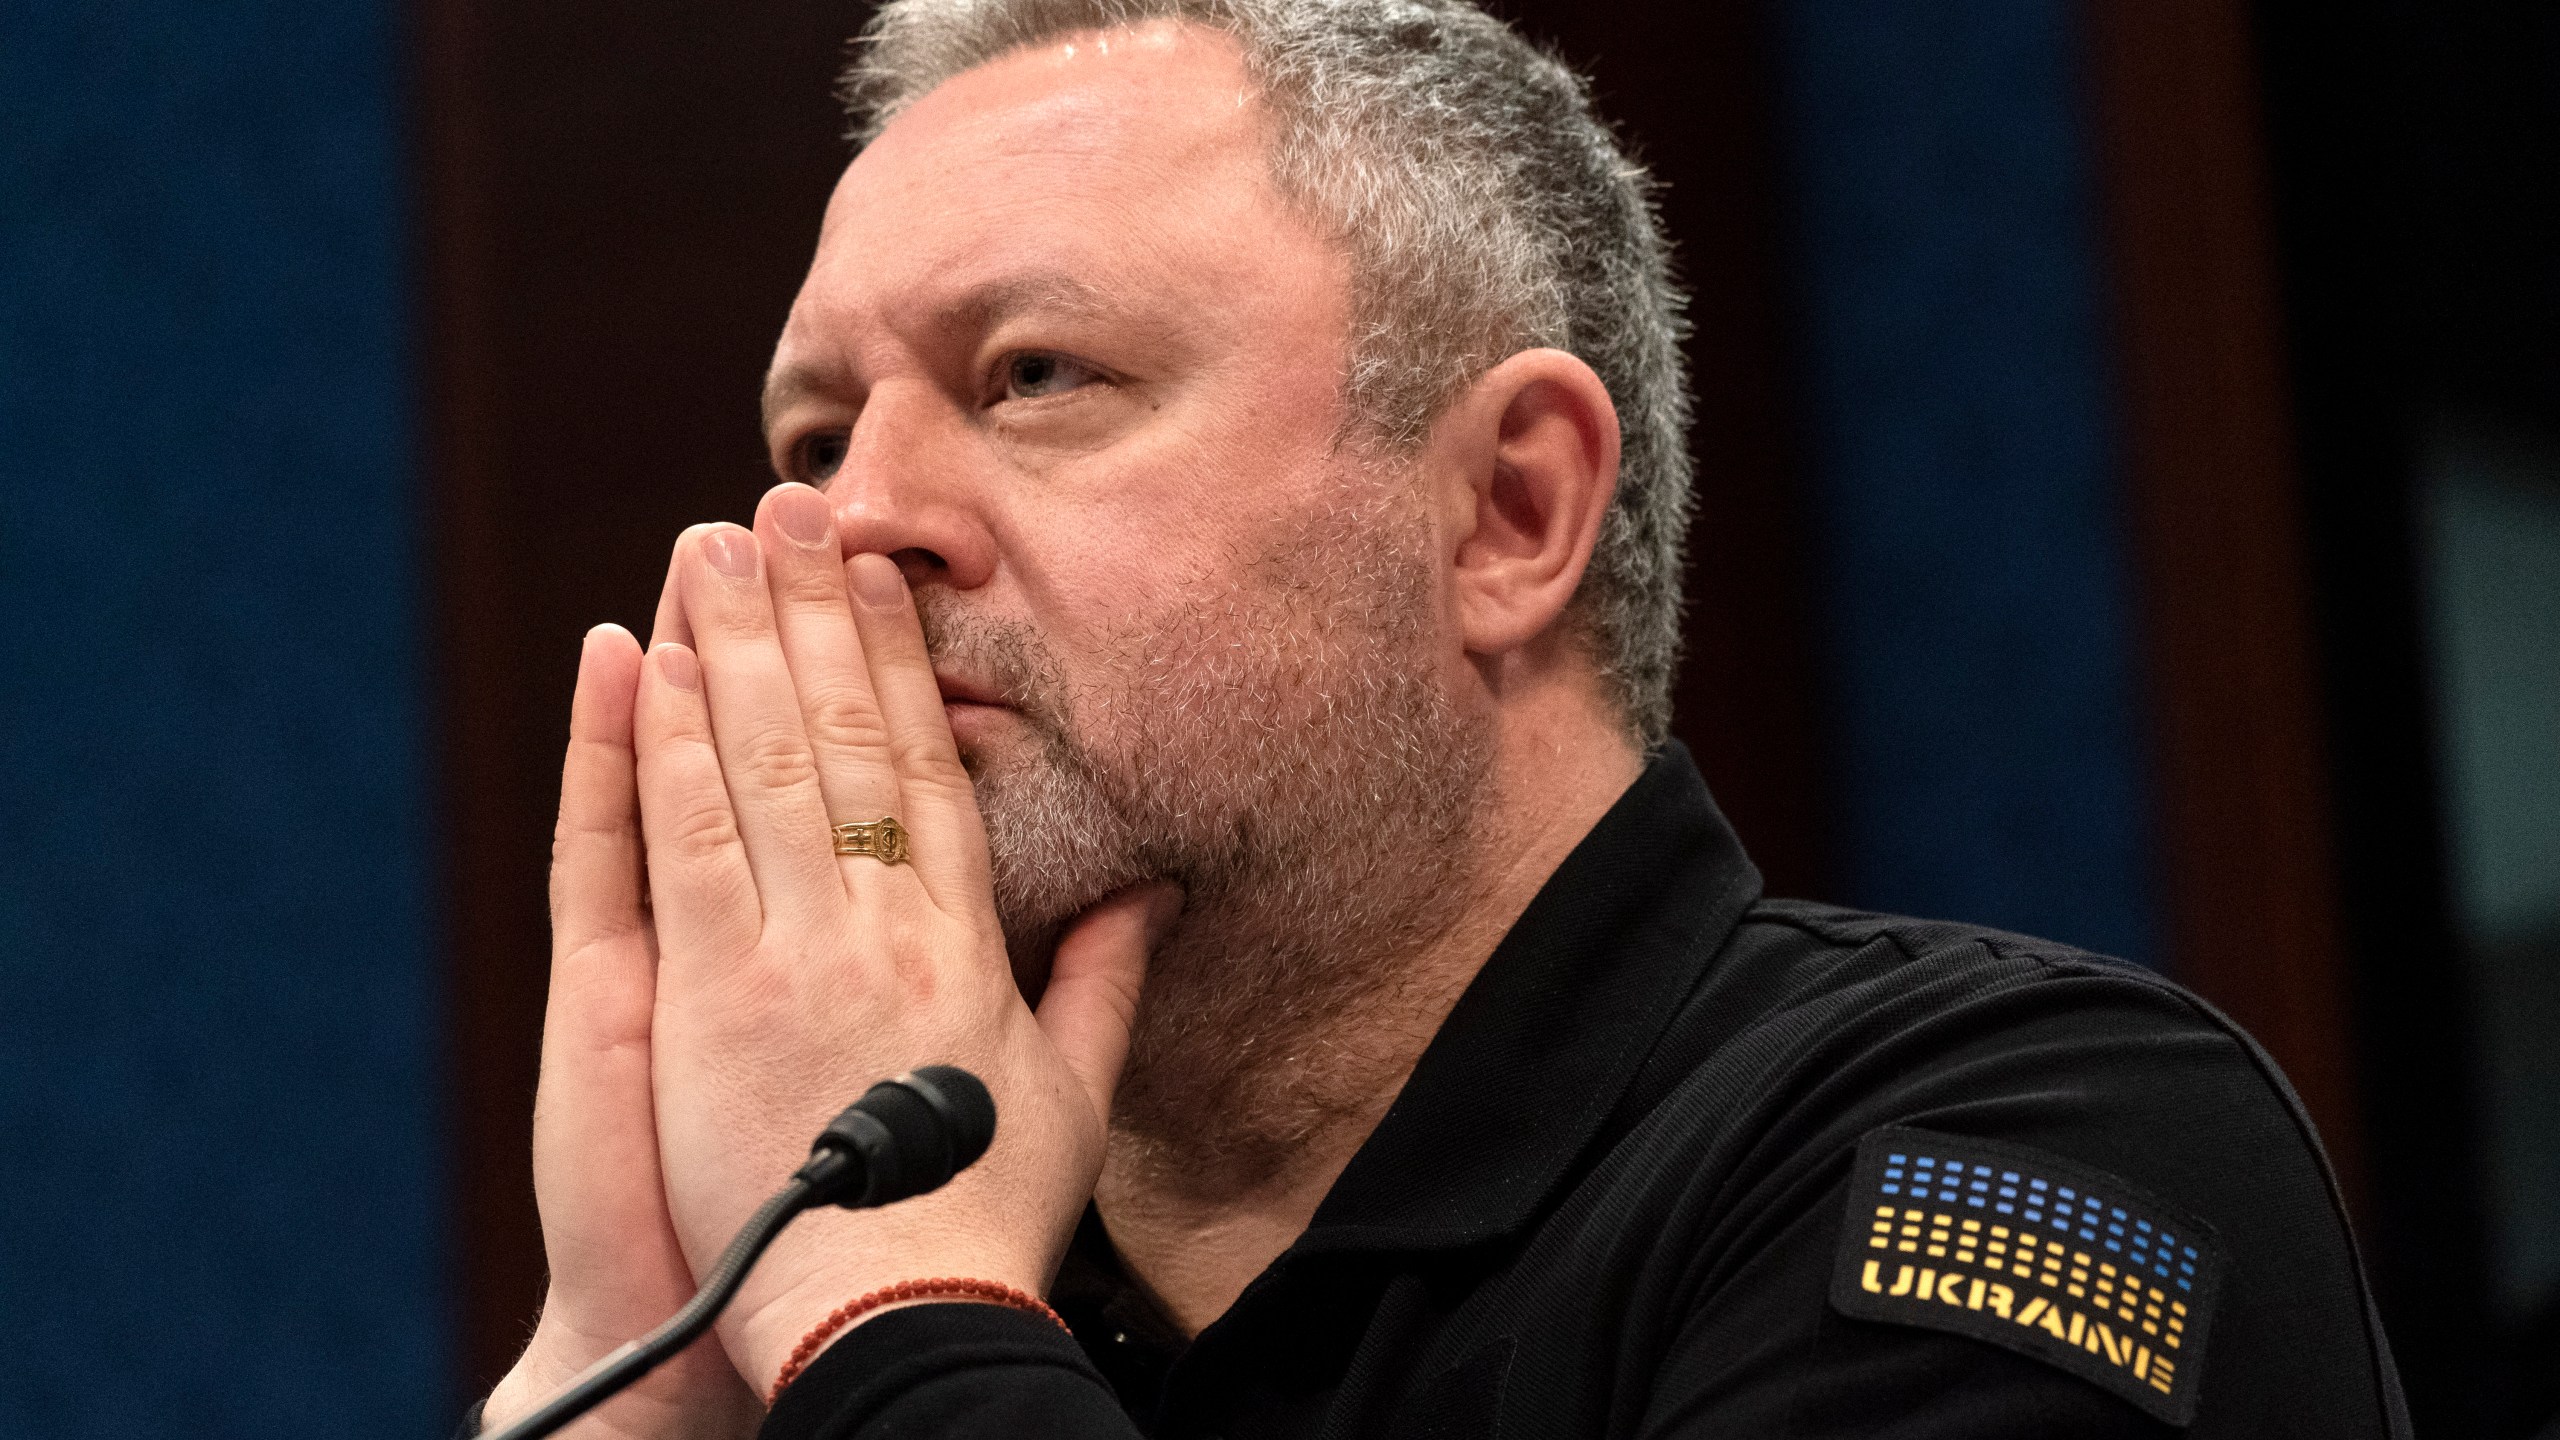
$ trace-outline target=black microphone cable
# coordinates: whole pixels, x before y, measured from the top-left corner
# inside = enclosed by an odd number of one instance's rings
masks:
[[[709,1328],[769,1245],[795,1217],[827,1203],[853,1209],[881,1206],[933,1190],[983,1155],[994,1135],[995,1111],[991,1096],[976,1076],[952,1066],[928,1066],[877,1084],[820,1133],[807,1163],[741,1227],[687,1304],[657,1328],[607,1354],[541,1407],[487,1440],[533,1440],[553,1434],[685,1349]]]

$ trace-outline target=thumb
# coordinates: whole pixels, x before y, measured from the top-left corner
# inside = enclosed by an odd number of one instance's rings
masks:
[[[1127,1055],[1138,1001],[1151,951],[1170,931],[1184,904],[1184,892],[1171,883],[1157,883],[1119,892],[1080,917],[1057,946],[1048,983],[1035,1015],[1042,1030],[1084,1087],[1100,1114],[1107,1116]]]

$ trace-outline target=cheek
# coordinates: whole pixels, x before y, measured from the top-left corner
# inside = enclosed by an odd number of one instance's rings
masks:
[[[1134,440],[1017,499],[1002,529],[1030,603],[1038,610],[1087,624],[1156,613],[1187,603],[1204,602],[1232,586],[1243,567],[1299,528],[1329,482],[1321,455],[1289,454],[1287,447],[1252,443],[1245,437],[1186,427]]]
[[[1062,654],[1120,648],[1233,592],[1261,561],[1342,502],[1343,470],[1334,442],[1342,417],[1336,366],[1314,360],[1275,366],[1269,353],[1200,372],[1107,447],[1028,473],[1016,473],[995,489],[999,539],[1020,590],[1018,602]]]
[[[1029,621],[1062,664],[1075,671],[1139,617],[1156,615],[1214,573],[1220,548],[1212,517],[1199,513],[1197,487],[1158,483],[1119,466],[1118,474],[1020,496],[1005,507],[996,527],[1006,593],[987,596],[989,610]]]

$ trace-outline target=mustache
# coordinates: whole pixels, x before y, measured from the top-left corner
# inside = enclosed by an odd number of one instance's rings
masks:
[[[944,592],[927,591],[915,594],[922,634],[929,654],[938,669],[955,672],[990,687],[1001,701],[1044,731],[1063,732],[1067,720],[1061,665],[1037,627],[1028,622],[970,614],[956,597]]]

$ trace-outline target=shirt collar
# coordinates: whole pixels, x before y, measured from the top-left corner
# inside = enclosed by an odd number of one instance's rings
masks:
[[[1533,1215],[1595,1137],[1675,1011],[1760,890],[1760,877],[1716,807],[1686,749],[1670,741],[1547,881],[1454,1007],[1391,1108],[1319,1207],[1294,1254],[1380,1249],[1439,1249],[1473,1244],[1515,1231]]]

